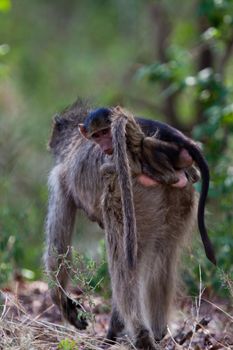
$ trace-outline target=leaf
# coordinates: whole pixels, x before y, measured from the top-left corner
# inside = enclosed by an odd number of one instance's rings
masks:
[[[61,340],[58,346],[58,349],[63,350],[78,350],[78,348],[75,341],[67,338]]]
[[[9,12],[7,11],[11,10],[11,5],[12,7],[11,0],[0,0],[0,12]]]
[[[4,44],[0,45],[0,56],[3,56],[7,54],[10,50],[10,48],[8,44]]]
[[[202,35],[203,39],[206,41],[213,39],[216,39],[220,37],[220,31],[217,29],[213,27],[211,27],[207,29]]]

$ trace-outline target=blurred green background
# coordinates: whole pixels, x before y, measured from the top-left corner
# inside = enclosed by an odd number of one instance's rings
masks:
[[[42,262],[47,195],[47,176],[53,160],[45,148],[50,134],[52,116],[75,100],[77,96],[89,99],[94,106],[110,106],[121,104],[136,114],[165,121],[179,128],[201,142],[210,165],[211,179],[207,219],[210,235],[214,243],[218,260],[218,270],[208,263],[198,237],[186,262],[187,267],[183,275],[192,292],[199,283],[198,270],[201,263],[204,281],[211,292],[225,293],[232,288],[233,256],[233,87],[233,0],[168,1],[112,0],[0,0],[0,283],[4,284],[15,275],[22,274],[29,278],[40,278],[42,273]],[[97,227],[81,217],[78,221],[76,240],[81,240],[83,249],[92,255],[96,248],[101,234]],[[89,244],[90,237],[93,237],[93,243]]]

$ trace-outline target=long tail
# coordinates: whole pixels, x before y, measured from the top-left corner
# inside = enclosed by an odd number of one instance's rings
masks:
[[[214,249],[208,235],[205,224],[204,220],[205,204],[208,192],[209,186],[209,178],[210,180],[209,170],[208,166],[205,160],[200,153],[197,160],[196,160],[200,170],[202,177],[202,187],[198,208],[198,225],[202,240],[207,258],[215,265],[217,264],[215,256]]]
[[[205,216],[205,206],[209,188],[209,183],[210,179],[209,168],[207,163],[201,151],[197,145],[190,144],[190,141],[187,141],[186,137],[181,133],[175,130],[173,134],[173,142],[181,143],[179,142],[183,137],[183,147],[186,148],[198,166],[200,170],[202,179],[202,185],[201,192],[199,200],[198,209],[198,226],[205,251],[207,258],[215,265],[217,264],[216,260],[213,246],[209,238],[205,224],[204,218]]]
[[[126,260],[129,268],[132,269],[136,266],[137,250],[137,237],[136,222],[132,186],[132,182],[130,169],[129,162],[127,155],[126,138],[126,130],[127,118],[120,109],[115,108],[115,112],[113,109],[112,126],[112,138],[114,150],[114,156],[116,168],[121,194],[123,217],[124,232],[123,233],[124,245]]]

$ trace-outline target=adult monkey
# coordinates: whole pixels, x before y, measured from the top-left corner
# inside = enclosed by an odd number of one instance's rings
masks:
[[[128,190],[130,186],[128,180],[127,161],[122,160],[124,154],[128,153],[128,157],[132,158],[130,163],[132,175],[136,175],[149,166],[148,176],[155,177],[155,184],[158,179],[163,183],[172,183],[176,185],[177,181],[174,176],[174,169],[169,167],[169,161],[177,168],[190,167],[192,163],[189,156],[184,151],[180,151],[173,145],[154,138],[148,138],[144,135],[131,114],[119,108],[110,109],[98,109],[89,114],[84,123],[79,126],[83,135],[100,145],[101,149],[108,154],[113,154],[113,164],[116,168],[117,177],[115,177],[110,165],[109,175],[106,168],[106,190],[103,197],[103,212],[106,235],[110,274],[112,280],[113,310],[108,336],[110,340],[115,340],[124,325],[135,341],[135,346],[141,348],[155,349],[154,339],[159,340],[158,332],[155,328],[153,322],[159,324],[162,315],[156,303],[149,308],[145,307],[151,303],[154,296],[158,295],[161,290],[159,285],[163,280],[161,274],[160,267],[153,265],[153,259],[163,258],[159,249],[145,249],[147,235],[139,228],[135,240],[134,235],[134,214],[129,205],[133,198]],[[170,289],[170,294],[165,288],[164,293],[159,302],[169,306],[172,299],[172,289],[175,283],[170,279],[167,283]],[[166,267],[167,271],[176,264],[174,255]],[[147,268],[151,271],[146,285],[144,278]],[[166,177],[159,178],[157,172],[167,171]],[[159,275],[159,281],[154,281],[153,274]],[[173,241],[173,249],[177,248],[178,241]],[[131,295],[126,295],[131,283]],[[142,166],[137,162],[137,158],[141,159]],[[167,320],[166,310],[162,317]],[[136,271],[129,268],[136,265]],[[127,143],[127,149],[121,146]],[[182,187],[179,180],[177,187]],[[140,249],[136,251],[138,242]],[[136,315],[132,317],[132,309]],[[142,294],[148,301],[143,300]],[[126,261],[123,255],[125,250]],[[147,160],[149,164],[143,164]],[[123,208],[123,215],[121,209],[121,204]],[[168,252],[164,251],[164,256]],[[148,284],[150,288],[148,293]]]
[[[75,302],[69,298],[65,292],[68,276],[64,260],[71,258],[70,246],[73,226],[77,207],[83,209],[91,220],[96,221],[103,227],[102,213],[100,203],[104,183],[100,170],[101,166],[108,160],[109,156],[105,155],[97,145],[81,137],[77,126],[84,121],[89,111],[85,106],[76,103],[55,119],[54,128],[50,142],[50,146],[54,154],[56,163],[49,177],[50,195],[49,206],[47,218],[47,250],[45,256],[47,271],[57,284],[52,287],[51,294],[54,301],[62,310],[64,316],[75,326],[82,329],[86,327],[87,323],[82,317],[78,317],[78,308]],[[190,183],[182,190],[176,188],[159,186],[149,187],[142,186],[137,179],[133,179],[134,200],[137,223],[137,230],[140,237],[139,242],[139,252],[142,244],[145,253],[151,260],[151,266],[156,265],[156,274],[152,276],[158,281],[159,288],[157,297],[162,301],[154,306],[152,298],[145,300],[146,310],[157,310],[156,314],[161,316],[159,320],[155,318],[151,327],[154,336],[159,340],[163,335],[166,328],[168,310],[170,305],[170,299],[169,295],[172,291],[173,280],[176,278],[175,271],[176,264],[171,265],[169,260],[175,261],[185,235],[191,229],[195,214],[195,204],[194,191]],[[113,307],[112,325],[110,329],[114,338],[120,321],[116,322],[118,316]],[[152,290],[149,284],[151,271],[143,271],[143,281],[139,280],[140,284],[144,284],[148,291]],[[158,257],[152,259],[152,249],[160,252]],[[134,334],[138,340],[143,338],[143,329],[141,334]],[[135,315],[137,320],[142,315]],[[146,236],[142,237],[143,232]],[[131,292],[130,288],[127,293]]]

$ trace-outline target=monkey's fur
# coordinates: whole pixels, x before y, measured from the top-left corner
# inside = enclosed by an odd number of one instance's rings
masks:
[[[177,278],[176,271],[181,249],[185,240],[192,230],[196,215],[196,197],[191,182],[183,189],[162,185],[146,188],[137,181],[136,177],[132,177],[133,201],[136,223],[136,238],[137,248],[133,253],[136,257],[136,266],[132,269],[126,267],[122,254],[125,250],[124,229],[120,189],[115,175],[105,171],[103,165],[109,163],[110,157],[102,153],[98,145],[81,137],[78,128],[78,124],[83,121],[88,113],[88,109],[79,103],[75,103],[59,117],[56,118],[50,143],[50,147],[55,157],[56,164],[50,174],[49,181],[50,195],[46,227],[47,235],[47,247],[45,257],[46,268],[49,275],[55,282],[51,290],[52,299],[61,309],[65,317],[79,329],[84,329],[87,324],[85,319],[78,317],[78,308],[65,292],[68,276],[63,259],[71,259],[70,247],[75,216],[77,208],[83,209],[91,221],[97,221],[102,227],[112,220],[110,227],[106,226],[107,248],[113,296],[113,307],[108,338],[114,340],[123,327],[134,341],[136,347],[146,349],[155,349],[155,340],[159,340],[165,335],[169,311],[171,305]]]
[[[128,155],[130,155],[126,146],[126,127],[129,120],[120,110],[116,109],[116,115],[113,113],[111,126],[112,130],[112,139],[114,151],[113,156],[113,161],[110,167],[110,174],[107,174],[108,170],[105,164],[101,169],[102,174],[105,175],[105,189],[103,193],[103,211],[104,225],[107,238],[113,224],[112,219],[113,214],[109,215],[109,206],[107,197],[113,195],[117,180],[119,181],[120,199],[119,196],[119,190],[117,195],[119,203],[115,206],[115,201],[113,201],[113,211],[120,223],[116,223],[123,235],[123,246],[125,254],[125,258],[126,268],[134,268],[135,266],[137,254],[137,244],[136,225],[135,212],[133,198],[133,193],[131,176],[130,165],[139,168],[139,163],[133,162],[129,163]],[[115,175],[114,172],[111,179],[111,174],[114,170],[115,167]],[[138,168],[137,173],[141,172]],[[134,145],[137,149],[137,144]]]

